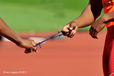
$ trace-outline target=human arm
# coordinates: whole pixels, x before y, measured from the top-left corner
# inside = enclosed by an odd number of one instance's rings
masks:
[[[72,38],[75,34],[77,29],[79,28],[86,27],[93,23],[100,14],[102,9],[102,5],[101,7],[100,3],[103,3],[99,1],[98,4],[99,2],[98,6],[95,5],[94,2],[96,0],[90,0],[89,4],[88,5],[83,11],[81,15],[77,18],[70,22],[68,24],[63,27],[62,31],[65,36]],[[99,5],[99,8],[96,7],[98,7]]]
[[[90,34],[93,38],[97,39],[97,34],[105,27],[106,23],[111,22],[109,21],[114,21],[114,11],[110,12],[105,14],[101,17],[94,23],[93,24],[90,29]]]
[[[0,35],[1,35],[7,38],[13,42],[17,45],[26,49],[27,51],[28,49],[32,51],[36,51],[37,49],[33,46],[35,46],[35,42],[30,40],[25,40],[18,36],[14,31],[10,29],[4,21],[0,18]]]

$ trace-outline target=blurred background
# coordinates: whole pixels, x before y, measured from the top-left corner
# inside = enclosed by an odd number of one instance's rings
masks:
[[[79,16],[81,12],[87,5],[89,0],[0,0],[0,17],[3,18],[8,25],[14,30],[18,32],[48,32],[62,29],[62,27],[66,24]],[[83,30],[87,30],[87,28],[83,28],[85,29],[80,29]]]

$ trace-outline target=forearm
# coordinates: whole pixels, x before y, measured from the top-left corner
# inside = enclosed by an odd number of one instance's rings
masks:
[[[4,24],[6,23],[0,18],[0,34],[5,37],[12,41],[18,45],[21,43],[21,38],[13,31],[6,25],[8,24]]]
[[[94,38],[97,38],[97,34],[103,29],[108,22],[110,22],[114,21],[114,11],[110,12],[105,14],[101,17],[95,22],[94,22],[89,31],[91,36]]]
[[[111,12],[106,14],[105,14],[99,19],[101,19],[103,23],[107,23],[111,21],[114,21],[114,11]]]
[[[89,31],[90,31],[90,35],[94,38],[97,38],[97,34],[103,29],[108,22],[110,22],[114,21],[114,11],[112,12],[108,12],[110,13],[105,14],[96,21],[94,22]]]

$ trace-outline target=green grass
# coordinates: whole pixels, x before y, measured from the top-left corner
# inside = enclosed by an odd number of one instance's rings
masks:
[[[18,32],[46,32],[58,30],[62,29],[62,27],[70,21],[71,21],[79,16],[81,12],[86,6],[88,2],[88,0],[0,0],[0,15],[7,24],[14,30]],[[83,30],[87,29],[86,27],[85,29],[81,29]]]

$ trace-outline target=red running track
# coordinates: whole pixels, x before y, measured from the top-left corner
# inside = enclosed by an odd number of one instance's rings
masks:
[[[24,49],[18,47],[14,44],[9,42],[2,42],[0,45],[0,76],[103,76],[102,69],[102,55],[105,38],[106,33],[104,32],[100,33],[99,35],[99,39],[97,40],[93,39],[89,36],[88,32],[80,32],[76,34],[74,38],[70,39],[66,39],[62,41],[48,41],[47,43],[43,44],[43,48],[39,48],[39,52],[38,54],[34,53],[28,54],[24,54]]]

